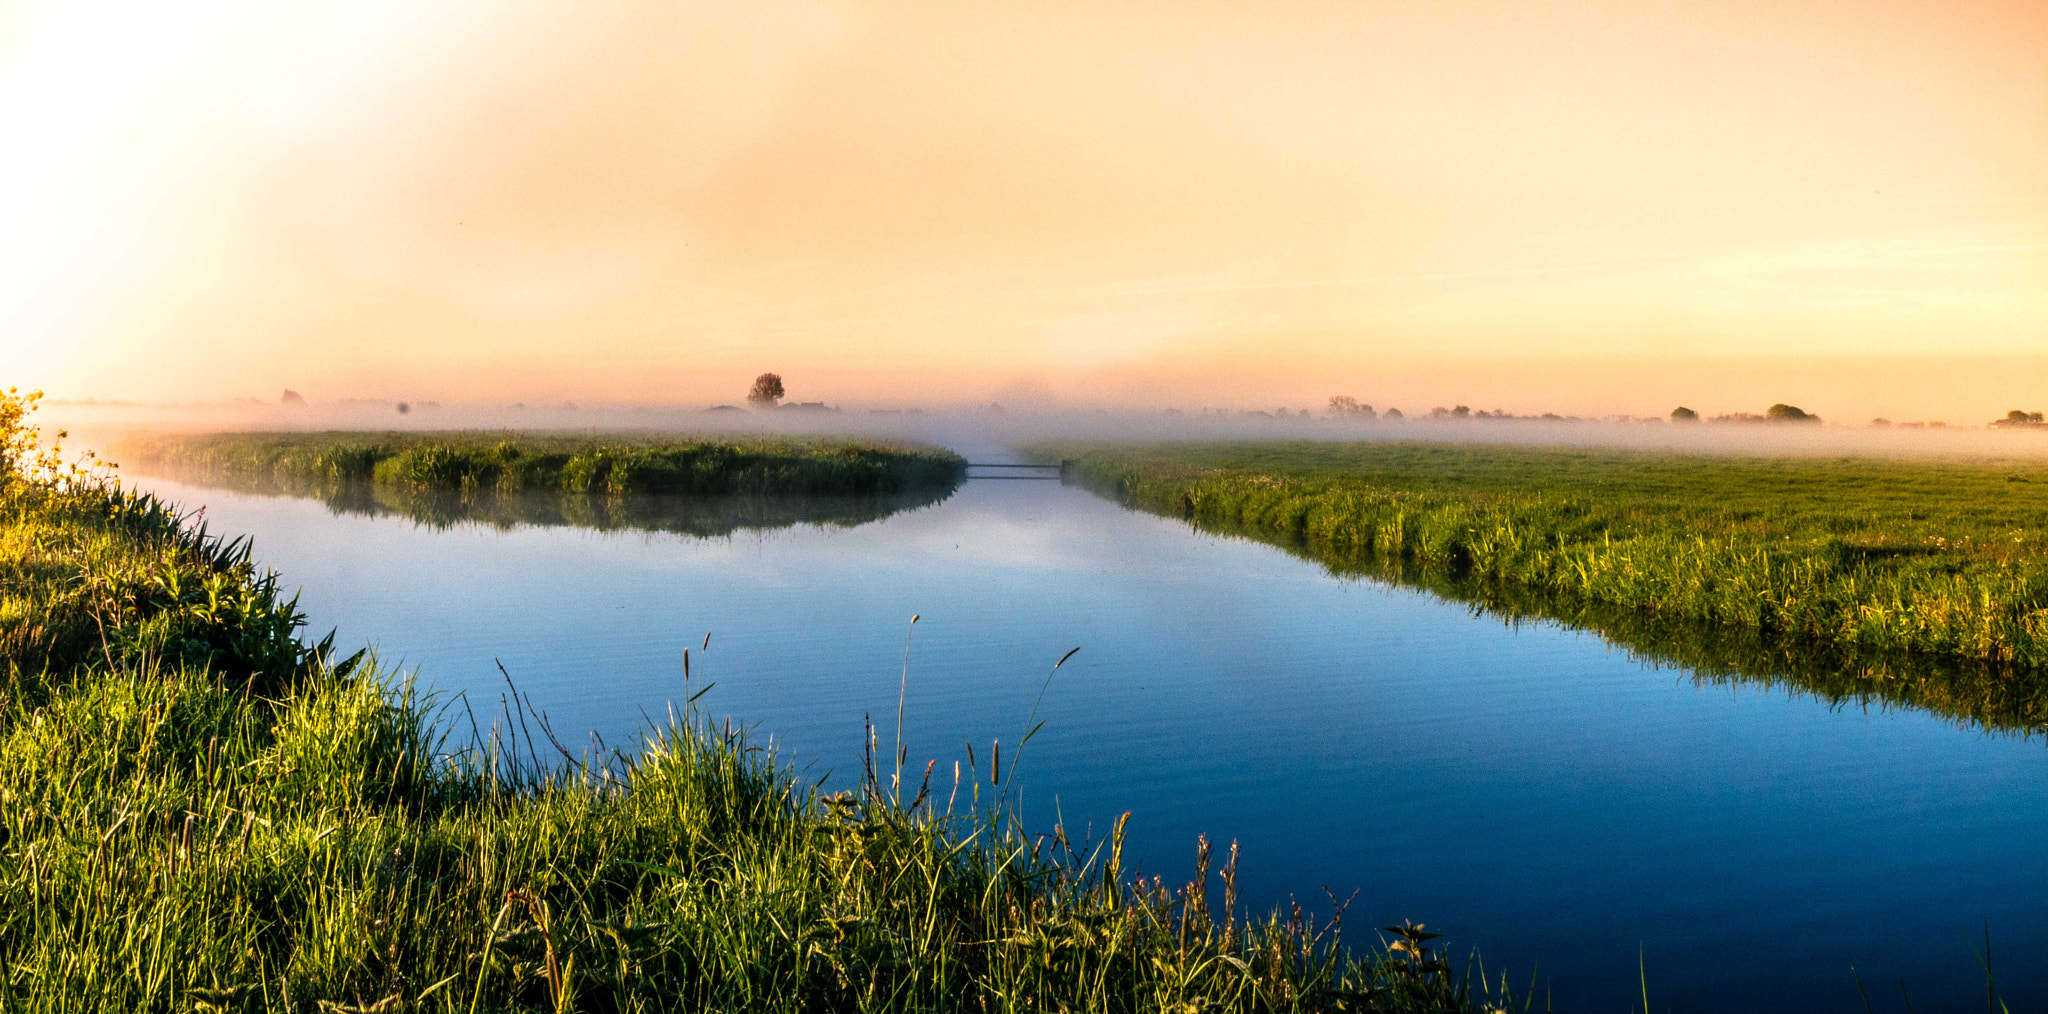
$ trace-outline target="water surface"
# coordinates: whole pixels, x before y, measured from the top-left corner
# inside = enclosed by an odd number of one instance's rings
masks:
[[[528,525],[500,511],[489,525],[281,497],[149,479],[146,486],[206,513],[215,531],[254,536],[257,557],[299,585],[314,627],[418,669],[424,682],[496,705],[506,667],[561,732],[595,730],[616,746],[682,694],[681,652],[689,646],[704,705],[775,738],[783,759],[846,784],[858,770],[864,714],[892,734],[908,619],[921,613],[911,646],[906,732],[914,765],[936,758],[943,793],[965,745],[1003,740],[1007,762],[1050,665],[1071,647],[1083,649],[1055,677],[1022,768],[1031,822],[1097,830],[1131,809],[1131,855],[1172,883],[1189,879],[1196,835],[1242,843],[1245,895],[1259,907],[1299,900],[1314,910],[1358,890],[1348,926],[1419,920],[1526,984],[1533,971],[1561,1010],[1627,1011],[1637,994],[1639,948],[1656,1010],[1864,1010],[1848,968],[1853,959],[1880,1010],[1897,1009],[1902,979],[1917,1010],[1982,1009],[1985,979],[1965,939],[1990,929],[1998,978],[2014,1011],[2048,1007],[2048,744],[1904,708],[1855,707],[1743,682],[1707,685],[1555,623],[1508,625],[1422,591],[1339,577],[1269,546],[1201,533],[1052,482],[974,480],[937,505],[891,505],[792,527],[726,527],[709,539],[634,523],[592,529],[559,512]],[[667,508],[643,503],[625,516],[662,517]]]

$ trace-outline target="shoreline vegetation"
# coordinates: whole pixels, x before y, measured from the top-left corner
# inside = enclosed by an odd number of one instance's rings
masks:
[[[0,567],[6,575],[0,631],[8,671],[0,708],[0,1009],[28,1011],[340,1011],[971,1010],[1479,1011],[1508,1009],[1507,983],[1453,967],[1419,926],[1360,932],[1335,913],[1252,915],[1235,908],[1236,848],[1220,859],[1202,841],[1188,886],[1131,877],[1121,858],[1122,820],[1103,843],[1024,831],[1009,793],[1019,755],[951,777],[905,766],[902,749],[869,750],[859,790],[825,795],[732,727],[715,727],[697,709],[685,664],[679,707],[634,750],[568,750],[514,688],[495,719],[481,722],[465,699],[432,705],[364,658],[300,640],[304,617],[251,562],[247,542],[216,539],[162,501],[53,464],[0,473]],[[34,447],[33,430],[7,429],[8,448]]]
[[[147,474],[263,496],[283,496],[316,499],[339,516],[402,517],[434,531],[475,524],[506,532],[520,527],[577,527],[605,533],[646,532],[697,538],[720,538],[741,531],[766,531],[802,525],[850,528],[943,502],[955,487],[927,487],[895,492],[828,494],[779,493],[598,495],[552,490],[428,489],[311,479],[277,479],[256,475],[162,465],[142,470]]]
[[[965,474],[965,460],[942,448],[865,441],[674,438],[627,434],[490,434],[469,432],[329,433],[246,433],[134,438],[116,447],[123,458],[142,469],[167,469],[226,478],[330,487],[356,483],[419,492],[561,492],[582,494],[785,495],[867,495],[952,490]]]
[[[1654,659],[1701,668],[1701,677],[1779,676],[1834,701],[1883,698],[2011,732],[2048,730],[2048,468],[2038,461],[1953,464],[1855,458],[1767,458],[1554,447],[1296,441],[1166,445],[1045,444],[1032,449],[1043,457],[1070,459],[1075,480],[1137,508],[1282,546],[1341,575],[1367,575],[1423,587],[1512,620],[1540,617],[1594,630]]]

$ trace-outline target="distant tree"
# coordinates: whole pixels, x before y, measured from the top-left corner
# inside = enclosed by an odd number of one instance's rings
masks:
[[[1391,420],[1400,420],[1404,418],[1404,414],[1397,408],[1389,408],[1384,414],[1386,419]]]
[[[402,401],[397,403],[396,409],[399,414],[408,414],[411,410],[411,406],[407,403]]]
[[[1820,417],[1809,414],[1797,407],[1783,403],[1777,403],[1769,407],[1764,415],[1767,420],[1775,422],[1820,422]]]
[[[305,403],[305,399],[297,392],[291,389],[285,389],[282,394],[280,400],[280,405],[299,405]]]
[[[763,373],[755,379],[747,395],[747,401],[759,408],[773,408],[786,395],[781,376],[774,373]]]
[[[1888,418],[1878,417],[1870,421],[1869,426],[1873,428],[1890,428],[1894,424]]]
[[[1335,416],[1365,419],[1372,419],[1376,417],[1376,413],[1372,406],[1358,402],[1353,396],[1339,395],[1330,397],[1328,404],[1328,413]]]
[[[1463,405],[1459,405],[1452,409],[1451,414],[1452,418],[1463,419],[1468,418],[1471,414],[1471,409],[1467,406]]]
[[[2036,427],[2044,424],[2044,414],[2040,412],[2028,412],[2021,410],[2011,410],[2003,419],[1994,421],[1991,425],[1995,427],[2007,428],[2012,427]]]
[[[1674,409],[1670,414],[1671,421],[1675,423],[1694,423],[1700,420],[1697,412],[1685,406],[1681,406]]]

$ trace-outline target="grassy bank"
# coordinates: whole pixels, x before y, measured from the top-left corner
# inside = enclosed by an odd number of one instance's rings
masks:
[[[419,491],[553,491],[605,493],[864,495],[951,489],[964,474],[964,460],[943,449],[866,442],[696,439],[670,440],[631,436],[444,433],[260,433],[142,438],[120,446],[122,459],[136,467],[283,482],[331,484],[362,483]]]
[[[1942,463],[1866,459],[1752,458],[1570,448],[1293,442],[1289,443],[1147,446],[1061,445],[1039,450],[1074,460],[1076,475],[1134,506],[1295,546],[1342,571],[1394,567],[1417,577],[1458,578],[1468,597],[1485,595],[1560,616],[1595,605],[1638,617],[1743,629],[1867,659],[1915,655],[1995,666],[2005,679],[2033,681],[2048,662],[2048,463]]]
[[[758,494],[601,496],[552,490],[421,489],[356,482],[269,479],[252,476],[165,469],[168,476],[193,479],[206,485],[268,496],[300,496],[321,500],[335,515],[405,518],[436,531],[464,525],[481,525],[507,531],[523,527],[574,527],[604,532],[642,531],[706,538],[725,536],[742,530],[763,531],[802,525],[850,528],[941,502],[951,494],[952,486],[866,494]]]
[[[860,791],[822,797],[733,730],[711,728],[686,709],[634,751],[600,758],[560,749],[537,715],[516,706],[479,724],[469,709],[431,711],[365,663],[295,639],[302,618],[241,551],[185,526],[161,503],[88,482],[47,483],[0,479],[0,629],[8,674],[0,689],[0,1011],[77,1011],[1236,1010],[1480,1010],[1479,984],[1455,974],[1428,948],[1299,913],[1248,920],[1234,905],[1235,855],[1213,862],[1205,845],[1189,887],[1131,881],[1121,868],[1120,832],[1097,846],[1021,831],[1000,803],[1007,783],[970,767],[962,784],[868,758]]]

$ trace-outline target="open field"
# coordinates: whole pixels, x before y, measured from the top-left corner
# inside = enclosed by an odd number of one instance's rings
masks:
[[[303,620],[245,554],[186,526],[161,502],[94,483],[48,484],[11,479],[0,484],[0,632],[9,677],[0,687],[0,1009],[29,1011],[246,1010],[1480,1010],[1484,985],[1450,970],[1426,940],[1400,951],[1327,915],[1248,918],[1234,906],[1235,861],[1202,850],[1189,888],[1127,880],[1120,868],[1121,825],[1106,843],[1023,833],[1006,796],[1019,756],[955,778],[902,769],[897,750],[869,755],[860,791],[822,797],[736,731],[709,727],[686,706],[633,751],[568,750],[518,697],[480,724],[468,701],[431,708],[365,662],[295,638]],[[1207,907],[1220,875],[1221,911]]]
[[[141,468],[190,470],[225,477],[301,483],[366,483],[411,490],[607,493],[863,495],[952,488],[964,472],[964,460],[943,449],[853,441],[683,439],[625,435],[552,435],[412,432],[379,434],[336,432],[328,433],[261,433],[139,438],[118,447],[121,459]]]
[[[1180,445],[1047,444],[1037,451],[1074,460],[1076,475],[1133,505],[1296,547],[1342,572],[1393,568],[1462,581],[1463,596],[1516,601],[1525,612],[1539,599],[1550,616],[1595,605],[1643,618],[1743,629],[1865,660],[1916,655],[1995,666],[2004,681],[2041,682],[2031,674],[2048,664],[2048,466],[2036,461],[1962,463],[1840,458],[1755,458],[1572,448],[1287,442]],[[2019,710],[2040,715],[2036,693]]]

